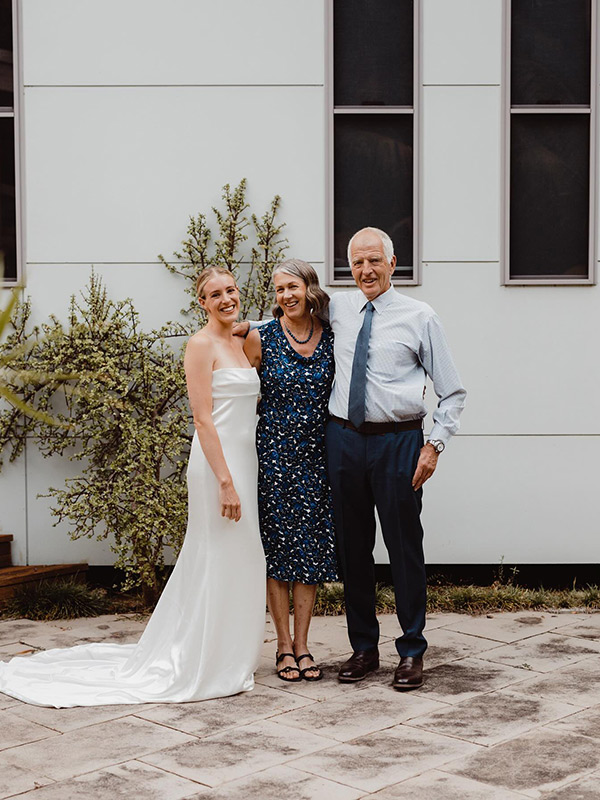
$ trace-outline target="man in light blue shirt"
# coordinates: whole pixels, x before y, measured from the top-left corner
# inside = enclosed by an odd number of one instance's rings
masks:
[[[327,428],[327,451],[342,574],[344,581],[348,632],[354,655],[339,669],[339,681],[358,682],[379,666],[378,644],[379,627],[375,612],[374,548],[376,507],[392,570],[398,618],[404,634],[395,641],[400,660],[392,685],[398,690],[413,689],[422,685],[423,654],[428,645],[422,632],[425,624],[426,582],[420,518],[423,484],[434,473],[440,453],[457,430],[466,394],[454,365],[440,321],[429,305],[398,293],[390,284],[396,261],[390,236],[375,228],[363,228],[351,238],[347,253],[358,291],[334,294],[330,306],[330,322],[335,335],[336,375],[329,406],[331,418]],[[423,443],[425,376],[430,377],[439,400],[428,441]]]

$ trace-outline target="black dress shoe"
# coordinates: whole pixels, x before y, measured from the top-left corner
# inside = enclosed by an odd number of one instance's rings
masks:
[[[341,682],[357,682],[363,680],[369,672],[377,670],[379,666],[379,657],[378,648],[377,647],[355,652],[340,668],[337,679]]]
[[[423,684],[423,657],[401,657],[399,664],[395,671],[393,683],[393,688],[400,691],[420,688]]]

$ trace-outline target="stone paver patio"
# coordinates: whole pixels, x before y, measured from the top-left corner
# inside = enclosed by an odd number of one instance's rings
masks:
[[[116,706],[57,710],[30,706],[0,694],[0,799],[17,796],[29,800],[113,800],[117,798],[153,800],[247,800],[350,800],[372,797],[382,800],[512,800],[541,797],[550,800],[590,800],[600,798],[600,614],[523,612],[477,617],[440,613],[429,616],[425,687],[416,692],[396,693],[389,684],[397,660],[393,640],[398,628],[394,616],[380,617],[382,667],[359,685],[341,685],[336,680],[337,666],[350,654],[343,617],[315,618],[312,629],[312,650],[326,670],[322,682],[285,685],[274,674],[275,635],[269,621],[255,691],[235,697],[190,704]],[[48,648],[101,640],[136,641],[145,622],[130,616],[112,616],[66,622],[41,623],[22,620],[0,622],[0,659]]]

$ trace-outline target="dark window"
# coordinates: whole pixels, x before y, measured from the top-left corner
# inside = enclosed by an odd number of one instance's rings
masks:
[[[511,272],[513,277],[528,278],[552,276],[567,276],[586,277],[588,273],[589,205],[589,117],[581,115],[532,115],[516,115],[512,122],[510,188],[511,216]]]
[[[350,105],[369,106],[388,105],[413,106],[413,0],[337,0],[335,4],[334,27],[334,102],[336,106]]]
[[[415,263],[413,234],[414,134],[414,0],[333,0],[333,194],[333,242],[334,280],[347,281],[352,279],[347,259],[347,244],[352,235],[361,227],[372,226],[385,230],[392,238],[397,259],[395,278],[401,281],[413,280]]]
[[[591,0],[511,0],[511,76],[509,208],[509,279],[517,281],[539,281],[588,282],[590,273],[590,213],[591,123],[594,110],[591,95]]]
[[[335,257],[336,275],[341,278],[352,277],[347,260],[347,244],[352,235],[360,228],[368,225],[384,229],[393,240],[397,259],[396,277],[411,277],[413,256],[413,115],[343,115],[335,117],[334,180],[335,230]]]
[[[12,0],[0,0],[0,277],[8,281],[15,281],[17,277],[15,171],[15,120],[13,78],[13,13]]]
[[[513,105],[560,105],[579,104],[588,105],[590,101],[590,51],[591,45],[590,0],[512,0],[512,39],[511,100]]]
[[[0,270],[7,280],[15,280],[17,273],[16,250],[16,223],[14,141],[14,118],[0,118]]]

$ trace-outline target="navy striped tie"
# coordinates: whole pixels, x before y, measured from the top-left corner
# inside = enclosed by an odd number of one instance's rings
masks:
[[[365,419],[366,373],[369,341],[374,309],[373,304],[369,301],[365,306],[363,323],[357,338],[353,361],[349,392],[348,419],[358,429]]]

